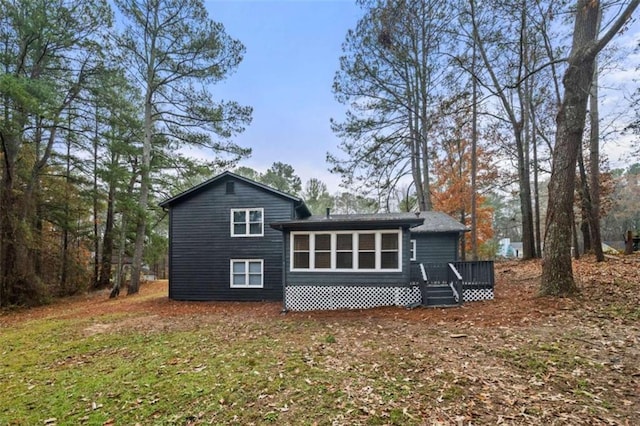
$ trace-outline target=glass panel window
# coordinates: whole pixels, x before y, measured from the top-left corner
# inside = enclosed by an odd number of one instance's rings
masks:
[[[246,288],[263,288],[263,260],[231,260],[231,287]]]
[[[262,208],[258,208],[254,209],[231,209],[231,235],[234,237],[263,236],[264,230],[264,213]]]
[[[359,237],[359,241],[358,245],[359,247],[359,251],[375,251],[375,234],[360,234]]]
[[[234,223],[245,223],[246,221],[246,211],[244,210],[239,210],[241,211],[235,210],[233,212],[233,219]]]
[[[249,270],[248,274],[249,280],[249,286],[258,286],[262,287],[262,261],[249,261]]]
[[[336,240],[336,268],[341,269],[353,269],[353,234],[337,234]]]
[[[416,240],[411,239],[413,240],[410,240],[410,260],[412,261],[417,261]]]
[[[310,236],[307,234],[303,234],[299,235],[296,234],[292,235],[293,241],[293,269],[310,269]]]
[[[251,223],[249,227],[249,234],[252,235],[258,235],[262,234],[262,223]]]
[[[331,268],[331,234],[315,234],[315,249],[314,251],[315,255],[314,259],[315,263],[315,268],[322,269],[326,269]]]
[[[233,262],[233,273],[236,274],[244,274],[245,272],[245,266],[246,266],[244,262],[238,262]]]
[[[398,253],[396,252],[382,252],[381,255],[381,268],[384,269],[397,269],[398,267]]]
[[[359,269],[375,269],[375,252],[371,253],[367,252],[359,252],[358,255],[358,265]]]
[[[375,269],[376,265],[375,234],[371,233],[363,234],[358,234],[358,269]]]
[[[386,233],[388,234],[381,234],[381,238],[382,248],[383,251],[388,250],[396,250],[397,252],[398,246],[398,234],[390,234]]]
[[[302,252],[300,253],[294,253],[294,268],[297,269],[310,269],[309,254],[308,252]]]
[[[294,250],[297,251],[308,251],[309,249],[309,235],[294,235]]]
[[[253,261],[249,262],[249,273],[252,274],[261,274],[262,272],[262,262],[256,261]]]
[[[262,221],[262,211],[260,210],[249,210],[249,215],[251,224],[252,223],[257,223],[255,222],[261,223]]]
[[[396,233],[382,233],[381,236],[381,269],[397,269],[399,264],[398,260],[399,249],[398,251],[399,243],[399,235]]]
[[[316,234],[315,237],[315,250],[317,251],[321,250],[322,251],[330,251],[331,247],[331,235],[329,234]]]

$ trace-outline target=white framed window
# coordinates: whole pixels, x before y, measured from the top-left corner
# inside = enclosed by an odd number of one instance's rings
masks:
[[[401,242],[396,233],[381,233],[380,238],[381,243],[380,262],[380,268],[385,270],[392,269],[397,269],[399,264],[399,247]]]
[[[363,272],[399,272],[403,269],[401,264],[402,254],[402,229],[396,230],[366,231],[340,231],[292,232],[290,236],[290,271],[296,271]]]
[[[412,261],[416,261],[417,259],[416,241],[415,239],[411,239],[410,242],[410,260]]]
[[[263,288],[263,271],[264,261],[261,259],[230,259],[230,288]]]
[[[248,208],[246,209],[231,209],[230,216],[231,237],[257,237],[264,236],[264,208]]]

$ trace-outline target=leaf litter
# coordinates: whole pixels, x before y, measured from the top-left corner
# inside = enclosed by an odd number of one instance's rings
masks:
[[[167,283],[162,281],[144,284],[139,295],[109,300],[105,291],[66,299],[45,307],[0,312],[1,330],[39,319],[79,319],[85,339],[97,334],[131,332],[153,335],[184,331],[189,332],[214,330],[218,342],[256,344],[258,356],[272,359],[268,364],[249,365],[256,352],[236,355],[247,362],[246,372],[256,384],[254,400],[240,412],[230,397],[248,383],[226,381],[227,392],[214,397],[215,405],[200,406],[194,398],[192,410],[200,414],[188,418],[188,424],[218,423],[224,410],[236,410],[227,420],[252,423],[276,422],[290,425],[319,415],[317,424],[584,424],[637,424],[640,420],[640,255],[608,259],[602,264],[587,256],[574,263],[574,274],[582,292],[574,298],[539,297],[540,261],[496,262],[495,300],[465,304],[460,308],[434,309],[387,307],[366,310],[280,313],[282,304],[270,302],[178,302],[167,299]],[[161,368],[179,368],[178,375],[213,374],[221,384],[238,371],[218,371],[188,353],[188,349],[179,349]],[[82,366],[91,360],[71,354],[58,362]],[[222,363],[228,358],[223,348],[210,358]],[[127,356],[126,348],[112,348],[109,353]],[[108,407],[92,402],[91,409],[106,412]],[[105,425],[117,418],[117,413],[109,413]],[[52,424],[65,421],[50,417],[42,417]],[[147,420],[157,422],[161,412]],[[149,406],[159,399],[149,396]],[[257,414],[246,418],[253,409]]]

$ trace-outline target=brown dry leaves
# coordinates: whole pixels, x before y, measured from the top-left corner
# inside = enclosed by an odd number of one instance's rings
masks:
[[[540,261],[496,263],[495,301],[469,303],[460,308],[407,310],[395,307],[356,311],[304,312],[281,314],[282,303],[179,302],[167,300],[167,282],[146,283],[139,295],[110,300],[105,292],[81,296],[36,309],[0,312],[0,326],[4,327],[37,318],[95,318],[84,331],[85,335],[116,332],[122,328],[154,333],[179,329],[192,330],[225,322],[219,337],[232,343],[236,339],[270,339],[281,349],[274,362],[283,365],[293,357],[300,357],[300,369],[327,372],[325,377],[309,377],[301,383],[311,388],[321,386],[336,397],[329,409],[341,413],[333,418],[335,424],[364,423],[377,415],[388,423],[401,422],[431,424],[638,424],[640,417],[640,254],[596,263],[590,256],[574,263],[574,273],[582,294],[570,299],[539,297]],[[297,389],[283,389],[281,397],[265,393],[255,404],[265,405],[273,411],[272,417],[293,423],[312,397]],[[119,322],[100,323],[100,315],[123,315]]]

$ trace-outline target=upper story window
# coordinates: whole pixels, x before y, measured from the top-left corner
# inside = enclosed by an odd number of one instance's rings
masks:
[[[336,272],[379,271],[397,272],[402,270],[401,263],[401,256],[402,234],[401,230],[386,230],[382,231],[352,231],[324,232],[291,232],[291,271],[332,271]]]
[[[231,209],[231,237],[241,237],[264,236],[264,208],[252,208],[250,209]]]

